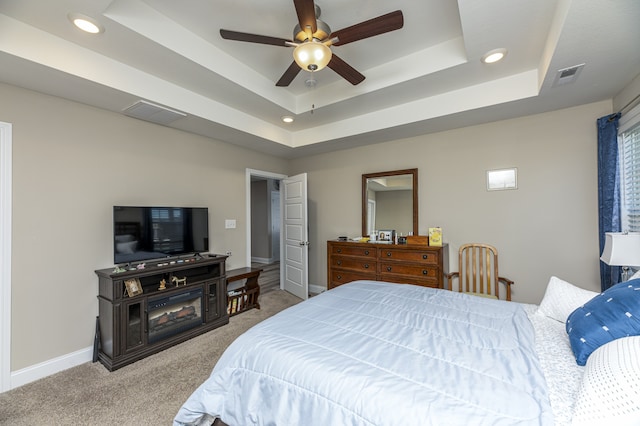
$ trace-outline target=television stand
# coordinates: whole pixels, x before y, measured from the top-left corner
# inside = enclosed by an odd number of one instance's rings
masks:
[[[147,263],[144,269],[126,270],[118,273],[111,268],[95,271],[99,280],[99,312],[96,337],[97,358],[108,370],[112,371],[228,323],[225,262],[228,256],[215,254],[215,257],[205,256],[186,262]]]

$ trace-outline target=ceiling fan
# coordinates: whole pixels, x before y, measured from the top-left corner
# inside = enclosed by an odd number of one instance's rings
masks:
[[[357,85],[365,79],[363,75],[337,56],[331,51],[330,46],[339,46],[399,29],[403,27],[403,13],[399,10],[332,32],[329,26],[319,19],[321,12],[319,7],[315,5],[314,0],[294,0],[294,4],[297,14],[299,23],[295,27],[293,33],[293,40],[221,29],[220,34],[224,39],[287,47],[294,47],[294,60],[275,85],[284,87],[289,85],[302,69],[313,72],[318,71],[327,66],[352,84]]]

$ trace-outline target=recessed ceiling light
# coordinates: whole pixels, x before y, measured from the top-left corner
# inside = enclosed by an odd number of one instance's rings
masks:
[[[294,120],[295,119],[291,116],[283,116],[281,118],[284,123],[292,123]]]
[[[503,48],[498,48],[500,49],[494,49],[488,52],[484,55],[482,57],[481,61],[484,63],[488,64],[497,62],[501,60],[505,57],[507,53],[507,49]]]
[[[88,16],[77,13],[69,13],[68,16],[69,19],[75,26],[83,31],[93,34],[101,33],[104,32],[104,27],[101,25],[94,19]]]

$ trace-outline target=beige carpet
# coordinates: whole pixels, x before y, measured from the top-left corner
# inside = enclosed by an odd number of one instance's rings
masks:
[[[110,373],[99,363],[86,363],[5,393],[0,394],[0,425],[170,425],[180,406],[209,375],[217,360],[227,346],[240,334],[255,324],[300,301],[297,297],[281,290],[275,290],[260,296],[261,310],[254,309],[230,318],[229,324]]]

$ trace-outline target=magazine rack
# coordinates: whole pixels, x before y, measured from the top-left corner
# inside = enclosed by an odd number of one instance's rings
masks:
[[[253,308],[260,309],[260,305],[258,300],[260,292],[258,281],[259,276],[262,271],[262,268],[254,268],[246,267],[227,271],[227,315],[233,316]],[[231,283],[239,281],[246,279],[246,281],[242,286],[234,287]]]

